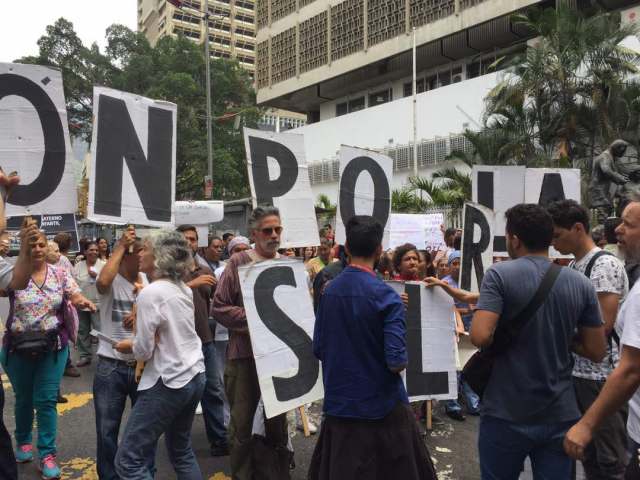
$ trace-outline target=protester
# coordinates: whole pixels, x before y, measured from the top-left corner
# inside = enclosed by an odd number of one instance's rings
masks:
[[[8,256],[10,249],[10,242],[9,235],[7,232],[3,232],[0,236],[0,257],[5,258]]]
[[[229,338],[229,331],[225,326],[219,323],[215,322],[215,318],[212,314],[213,325],[213,329],[215,333],[216,361],[216,374],[221,385],[224,385],[224,372],[226,365],[226,354]],[[243,236],[236,236],[229,242],[228,246],[231,258],[234,254],[251,249],[250,240]],[[225,427],[228,427],[230,418],[230,409],[228,400],[223,390],[224,404],[224,421]],[[223,263],[214,273],[215,278],[219,281],[227,265]]]
[[[574,200],[562,200],[547,206],[554,223],[553,247],[564,255],[573,255],[574,259],[569,266],[589,278],[597,294],[601,314],[603,318],[605,333],[609,339],[607,352],[602,362],[596,363],[574,353],[573,382],[579,409],[584,414],[598,396],[606,380],[619,361],[618,347],[611,337],[615,335],[615,324],[619,304],[628,293],[628,279],[622,263],[612,254],[608,254],[596,245],[589,234],[590,227],[589,212]],[[626,467],[626,455],[627,441],[625,424],[627,415],[627,408],[622,408],[603,423],[588,448],[583,463],[587,480],[605,478],[613,480],[623,479]]]
[[[228,247],[229,242],[234,238],[234,234],[229,232],[227,232],[222,235],[223,249],[222,255],[221,258],[223,260],[227,260],[230,256],[230,250]]]
[[[97,353],[97,362],[93,385],[93,390],[97,439],[97,472],[100,480],[119,480],[114,464],[117,448],[121,421],[128,396],[132,406],[136,404],[138,387],[135,377],[136,363],[133,355],[119,353],[107,342],[100,340]],[[117,341],[133,338],[136,292],[147,283],[145,275],[139,272],[138,254],[142,246],[133,227],[129,227],[123,233],[106,264],[102,267],[96,282],[96,286],[100,302],[100,324],[102,333]],[[148,467],[152,472],[152,464]]]
[[[321,243],[317,251],[317,256],[308,261],[306,265],[306,269],[309,276],[310,282],[312,283],[318,273],[324,268],[331,262],[331,244],[329,240],[325,239],[321,239]]]
[[[455,228],[448,228],[444,231],[444,226],[440,226],[443,231],[445,246],[438,251],[433,259],[433,266],[437,265],[440,259],[443,258],[448,259],[451,252],[455,250],[454,246],[454,242],[456,237],[457,231]]]
[[[69,275],[73,275],[73,266],[68,258],[69,252],[71,245],[71,235],[65,232],[62,232],[55,235],[53,239],[58,245],[61,256],[59,262],[56,266],[65,270]]]
[[[310,260],[314,258],[316,255],[316,247],[304,247],[306,248],[301,248],[297,254],[302,259],[306,266]]]
[[[347,255],[343,245],[340,245],[337,254],[336,260],[320,271],[313,281],[313,295],[314,311],[317,311],[320,299],[328,283],[340,274],[347,265]],[[388,264],[391,264],[390,259]]]
[[[607,251],[615,255],[617,258],[622,259],[622,256],[619,251],[617,243],[616,229],[622,222],[621,218],[617,217],[610,217],[605,220],[604,229],[604,237],[607,243],[602,248]]]
[[[352,479],[361,478],[436,479],[435,471],[408,403],[408,398],[400,372],[405,369],[408,361],[405,341],[406,331],[403,302],[395,291],[376,277],[373,268],[382,251],[383,227],[371,216],[354,216],[347,222],[345,247],[350,255],[350,264],[326,288],[320,300],[314,332],[313,346],[315,355],[321,360],[325,393],[323,409],[325,417],[322,423],[320,436],[312,458],[308,476],[310,480],[339,478]]]
[[[34,220],[25,218],[20,231],[20,245],[19,254],[14,266],[3,258],[0,259],[0,290],[21,290],[27,287],[32,270],[31,255],[32,245],[40,238],[40,233]],[[0,378],[0,478],[8,480],[18,480],[17,468],[10,435],[5,425],[3,415],[5,398],[3,384]],[[5,205],[8,190],[19,182],[19,177],[15,176],[7,177],[0,168],[0,189],[4,189],[4,194],[0,194],[0,233],[4,232],[6,228]]]
[[[15,412],[16,461],[20,463],[33,461],[32,432],[35,409],[38,432],[37,446],[39,457],[39,467],[44,479],[59,478],[60,472],[56,458],[57,411],[56,406],[58,392],[69,352],[68,344],[71,333],[67,331],[62,320],[63,302],[67,299],[77,308],[95,311],[95,305],[82,295],[73,277],[64,270],[46,263],[47,240],[42,232],[31,248],[32,274],[25,289],[8,291],[13,314],[7,320],[1,356],[2,365],[10,380],[16,397]]]
[[[468,413],[472,415],[479,415],[480,403],[480,399],[464,379],[458,371],[458,390],[465,400]],[[450,254],[447,263],[447,274],[441,279],[452,287],[457,289],[460,275],[460,264],[461,256],[459,251],[455,251]],[[462,332],[457,332],[460,334],[470,330],[473,313],[469,304],[464,302],[456,301],[455,304],[457,316],[456,317],[456,322],[462,322]],[[445,400],[445,412],[450,418],[460,421],[465,420],[461,407],[457,399]]]
[[[191,430],[196,408],[205,388],[205,369],[201,343],[194,324],[194,307],[192,290],[182,281],[194,264],[192,252],[187,242],[179,232],[160,230],[152,233],[145,240],[139,256],[141,269],[152,282],[140,292],[137,302],[136,334],[134,339],[121,340],[114,348],[122,354],[133,353],[136,360],[146,362],[138,388],[138,398],[131,411],[116,458],[116,471],[121,478],[129,480],[152,478],[147,467],[154,460],[158,439],[163,435],[170,460],[178,479],[203,479],[191,443]]]
[[[214,272],[218,268],[225,263],[221,260],[223,253],[225,247],[222,240],[219,237],[213,236],[209,242],[209,247],[198,249],[195,259],[200,265]]]
[[[256,472],[261,472],[261,478],[270,479],[289,479],[290,454],[287,448],[288,432],[286,415],[279,415],[265,420],[265,437],[260,449],[260,458],[255,454],[258,440],[252,440],[252,425],[260,397],[260,392],[240,286],[238,267],[251,262],[276,258],[282,231],[279,210],[273,207],[257,207],[251,214],[249,228],[256,247],[252,250],[236,253],[229,261],[215,293],[212,313],[217,322],[227,327],[230,332],[225,373],[225,387],[231,410],[229,432],[231,472],[234,480],[252,480]]]
[[[331,224],[325,224],[323,227],[324,234],[323,237],[330,242],[331,246],[333,246],[335,239],[335,234],[333,228]]]
[[[110,250],[109,245],[106,239],[101,237],[97,240],[98,250],[100,260],[104,261],[105,262],[109,259],[111,254]]]
[[[513,322],[534,296],[541,297],[540,306],[509,343],[507,350],[495,357],[489,381],[484,391],[478,442],[482,479],[518,479],[526,457],[530,456],[535,478],[570,479],[572,462],[562,451],[561,442],[564,434],[580,415],[575,396],[571,374],[573,362],[571,350],[594,361],[601,361],[606,351],[606,343],[595,290],[587,278],[574,270],[562,267],[552,287],[536,295],[552,264],[547,257],[553,234],[553,220],[543,207],[531,204],[519,204],[506,211],[506,245],[512,260],[493,265],[485,272],[480,291],[480,297],[471,327],[471,341],[478,348],[488,348],[499,333],[502,340],[505,322]]]
[[[629,414],[627,422],[627,431],[630,441],[631,460],[627,467],[625,479],[630,480],[640,479],[640,466],[638,460],[640,446],[640,287],[637,283],[629,293],[619,311],[616,323],[616,329],[620,336],[621,351],[619,364],[608,377],[599,395],[577,424],[567,432],[564,443],[565,450],[574,459],[584,459],[589,445],[601,426],[609,417],[618,415],[621,408],[629,401]],[[640,202],[634,201],[626,206],[622,214],[622,223],[616,230],[620,250],[627,262],[640,262]]]
[[[91,363],[92,355],[91,346],[92,344],[89,332],[93,329],[100,330],[99,303],[96,287],[96,280],[105,262],[99,259],[98,245],[94,242],[88,242],[85,246],[85,256],[86,260],[79,262],[74,268],[74,277],[85,297],[95,304],[98,311],[92,312],[86,309],[78,310],[79,322],[78,340],[76,344],[80,358],[76,365],[78,367],[84,367]]]
[[[194,261],[193,267],[189,269],[184,280],[193,293],[194,319],[196,331],[201,341],[205,370],[205,387],[201,402],[206,432],[211,454],[215,456],[227,456],[229,451],[227,437],[227,431],[224,421],[224,406],[225,402],[223,382],[219,379],[214,333],[209,325],[209,314],[211,301],[216,281],[212,270]],[[189,245],[194,258],[197,252],[198,238],[198,233],[195,227],[190,225],[178,226],[177,231],[181,233]]]
[[[60,258],[60,253],[59,248],[57,243],[51,240],[47,241],[47,250],[45,260],[48,264],[55,265],[59,262]]]
[[[416,281],[421,279],[419,276],[419,269],[420,257],[417,249],[414,244],[407,243],[397,247],[394,252],[392,259],[394,270],[396,274],[393,278],[394,280],[409,281]]]

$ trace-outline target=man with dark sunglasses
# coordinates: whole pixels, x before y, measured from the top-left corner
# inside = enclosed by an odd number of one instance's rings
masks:
[[[253,262],[276,258],[282,231],[279,210],[273,207],[258,207],[253,211],[249,221],[249,229],[255,243],[254,249],[238,252],[229,259],[224,273],[217,286],[211,315],[221,324],[229,329],[230,336],[227,351],[227,361],[225,369],[225,388],[230,407],[229,442],[231,471],[233,480],[252,480],[258,471],[262,478],[272,480],[288,480],[291,455],[287,448],[288,436],[286,414],[281,415],[265,420],[265,437],[263,442],[252,439],[252,428],[254,415],[260,399],[260,391],[243,302],[238,273],[239,266]]]

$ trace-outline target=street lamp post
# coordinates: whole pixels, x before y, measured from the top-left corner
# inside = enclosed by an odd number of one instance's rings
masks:
[[[206,118],[207,140],[207,156],[208,174],[207,178],[208,182],[213,182],[213,143],[212,120],[211,78],[210,69],[210,56],[209,33],[209,20],[210,16],[209,9],[208,0],[204,0],[205,11],[201,18],[204,23],[204,30],[205,34],[204,45],[205,54],[206,96]],[[183,0],[166,0],[178,9],[183,10]],[[212,190],[208,188],[207,182],[205,182],[205,197],[210,196]]]

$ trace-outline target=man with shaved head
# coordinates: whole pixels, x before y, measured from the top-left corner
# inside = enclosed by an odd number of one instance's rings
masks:
[[[640,445],[640,283],[636,283],[619,310],[616,326],[620,339],[621,350],[620,361],[608,378],[600,394],[578,423],[567,432],[564,443],[565,449],[570,456],[577,459],[583,458],[585,448],[591,441],[594,433],[606,418],[614,414],[628,401],[629,405],[629,414],[626,428],[631,441],[632,458],[627,468],[626,479],[640,479],[640,468],[638,460],[638,452]],[[619,247],[627,262],[640,263],[640,201],[633,201],[627,205],[622,214],[622,222],[616,230]]]

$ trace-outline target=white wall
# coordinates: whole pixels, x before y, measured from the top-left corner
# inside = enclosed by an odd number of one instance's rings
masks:
[[[336,157],[342,144],[365,148],[379,149],[394,144],[407,144],[412,138],[412,98],[407,97],[374,107],[305,126],[290,132],[304,134],[306,159],[309,163]],[[484,98],[491,89],[497,84],[500,73],[492,73],[417,95],[417,140],[462,133],[465,128],[477,129],[481,122]],[[326,194],[334,203],[337,197],[337,182],[311,185],[315,199],[320,192]],[[394,172],[393,189],[401,188],[412,174],[412,170]],[[428,177],[442,166],[436,165],[419,170],[420,176]]]

